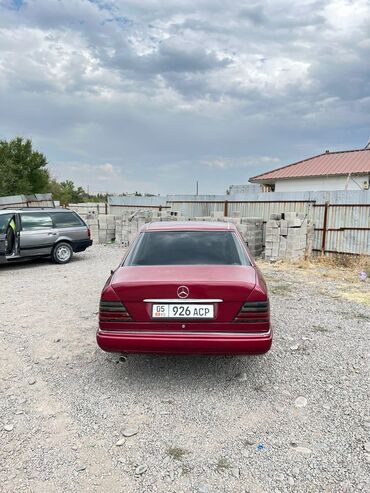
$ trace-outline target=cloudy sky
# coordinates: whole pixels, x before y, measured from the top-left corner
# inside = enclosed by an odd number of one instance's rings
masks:
[[[193,193],[198,179],[201,193],[223,193],[229,184],[246,183],[250,176],[324,151],[363,147],[370,138],[370,0],[268,0],[264,1],[204,0],[0,0],[0,138],[12,138],[17,135],[31,137],[36,147],[47,155],[52,173],[59,179],[69,178],[93,191],[172,193]]]

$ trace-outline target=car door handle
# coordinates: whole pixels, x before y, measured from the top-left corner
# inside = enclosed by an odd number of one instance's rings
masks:
[[[55,236],[58,234],[56,233],[48,233],[48,236]]]

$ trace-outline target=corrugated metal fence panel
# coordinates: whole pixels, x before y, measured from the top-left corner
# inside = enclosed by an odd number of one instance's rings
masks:
[[[234,212],[240,212],[240,215],[244,217],[259,217],[264,219],[264,221],[269,220],[271,214],[276,213],[290,212],[293,211],[307,214],[307,217],[312,218],[312,203],[308,202],[289,202],[291,201],[283,202],[263,202],[259,201],[253,202],[230,202],[228,202],[228,216],[232,216]]]
[[[307,217],[312,218],[313,214],[311,202],[297,201],[298,202],[284,201],[280,202],[260,201],[238,201],[226,200],[227,216],[233,216],[233,213],[240,213],[241,216],[248,217],[259,217],[267,221],[272,213],[279,213],[293,211],[305,213]],[[224,212],[225,208],[225,201],[187,201],[168,201],[167,205],[171,206],[172,210],[177,211],[180,215],[192,218],[193,217],[210,216],[215,212]]]
[[[224,212],[224,202],[208,202],[204,201],[194,202],[180,202],[178,201],[174,202],[168,201],[167,205],[171,207],[171,210],[176,211],[180,214],[179,215],[192,218],[195,217],[211,216],[213,212]]]
[[[325,249],[329,251],[334,251],[359,254],[370,254],[370,205],[366,205],[351,204],[339,206],[331,204],[328,209],[327,234]]]
[[[316,228],[323,228],[324,222],[325,205],[318,205],[314,204],[316,205],[312,208],[312,221]]]
[[[120,205],[124,206],[143,207],[141,208],[150,207],[157,207],[166,205],[166,196],[108,196],[108,204],[114,206]]]
[[[329,208],[328,215],[328,228],[341,228],[345,227],[362,228],[370,228],[370,206],[349,205],[343,206],[335,205],[331,204]]]
[[[353,203],[370,204],[370,190],[365,190],[349,191],[340,190],[338,191],[290,192],[253,192],[241,194],[241,193],[229,195],[224,194],[216,195],[167,195],[166,198],[168,202],[181,201],[223,201],[227,200],[236,201],[263,201],[278,202],[287,201],[291,202],[308,201],[314,201],[319,204],[323,204],[326,202],[333,204],[344,204]],[[120,199],[120,197],[115,198]]]
[[[29,195],[22,195],[12,196],[0,197],[0,209],[5,208],[10,208],[33,207],[54,207],[54,203],[51,194],[31,194]]]
[[[365,254],[370,255],[370,204],[363,203],[357,204],[348,204],[328,204],[327,214],[325,246],[325,251],[332,253],[336,252],[340,253],[361,254]],[[321,250],[323,245],[325,205],[315,205],[313,220],[316,229],[314,237],[313,248],[317,250]]]
[[[338,253],[361,254],[370,255],[370,231],[365,231],[344,230],[342,231],[327,231],[325,250],[331,253],[338,252]]]
[[[322,247],[323,235],[323,231],[319,230],[315,230],[314,233],[313,237],[312,246],[313,250],[321,251]]]

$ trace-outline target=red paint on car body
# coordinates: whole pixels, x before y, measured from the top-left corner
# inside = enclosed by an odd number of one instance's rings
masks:
[[[144,226],[139,234],[149,231],[228,231],[236,235],[249,265],[127,265],[123,263],[109,278],[102,292],[97,341],[102,350],[116,352],[145,352],[183,354],[262,354],[270,349],[272,342],[272,333],[266,285],[262,275],[244,244],[234,225],[229,223],[213,223],[189,222],[185,223],[163,222]],[[214,319],[152,319],[152,305],[156,302],[186,304],[188,299],[191,303],[208,304],[214,305]],[[177,298],[177,289],[181,286],[187,286],[189,293],[186,299]]]

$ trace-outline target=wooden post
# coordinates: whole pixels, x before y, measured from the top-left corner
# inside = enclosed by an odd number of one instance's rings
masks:
[[[325,254],[326,246],[327,226],[328,218],[329,202],[326,202],[325,205],[324,212],[323,225],[322,242],[322,246],[321,250],[323,255]]]

